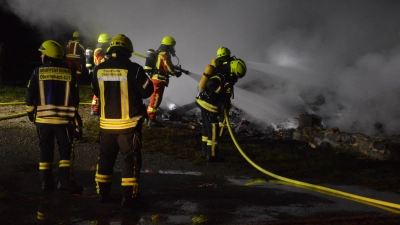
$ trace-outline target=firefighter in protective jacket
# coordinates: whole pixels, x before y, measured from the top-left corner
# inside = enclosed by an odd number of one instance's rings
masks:
[[[204,72],[198,88],[199,92],[196,102],[197,106],[201,109],[202,123],[202,149],[207,161],[214,162],[218,162],[224,160],[218,153],[219,123],[223,117],[223,110],[229,110],[231,106],[231,98],[233,98],[233,88],[238,79],[243,77],[246,72],[246,64],[241,60],[230,56],[231,54],[230,50],[225,47],[220,47],[217,51],[217,58],[212,61],[211,65],[207,66]]]
[[[154,87],[154,91],[151,96],[149,104],[147,109],[148,117],[148,126],[162,126],[161,123],[156,120],[156,114],[159,107],[162,101],[165,88],[168,86],[170,76],[174,76],[179,77],[182,75],[182,71],[177,68],[173,65],[171,60],[171,56],[175,56],[175,48],[176,42],[174,38],[170,36],[165,36],[162,40],[159,48],[157,51],[157,58],[155,68],[155,72],[151,75],[151,79]]]
[[[103,62],[107,59],[107,55],[106,54],[107,50],[110,45],[110,40],[111,40],[110,36],[106,33],[103,33],[99,35],[98,39],[98,43],[93,53],[94,65],[96,66]],[[91,115],[98,115],[98,99],[96,95],[94,95],[92,100],[91,109]]]
[[[83,62],[85,59],[85,50],[83,46],[80,42],[80,35],[78,31],[74,31],[76,32],[73,32],[72,39],[68,41],[68,43],[66,49],[66,57],[68,65],[69,68],[72,69],[76,70],[76,77],[79,81],[82,77],[82,66]]]
[[[97,192],[100,196],[100,202],[106,202],[108,201],[113,179],[113,168],[119,152],[122,158],[122,177],[121,184],[123,192],[122,207],[128,207],[133,205],[138,196],[138,182],[142,158],[141,154],[142,138],[142,124],[146,114],[146,109],[143,103],[143,99],[148,98],[153,91],[153,86],[142,66],[129,60],[133,52],[133,47],[130,39],[121,33],[112,38],[109,51],[107,53],[112,57],[95,67],[92,79],[92,83],[93,93],[99,97],[100,135],[100,141],[99,156],[95,179]]]
[[[67,66],[63,60],[64,54],[63,48],[57,41],[49,40],[42,43],[38,50],[42,53],[41,57],[43,65],[34,69],[27,88],[26,95],[26,106],[29,120],[35,123],[39,139],[40,155],[39,170],[41,178],[43,191],[48,191],[54,189],[54,179],[52,170],[52,166],[54,157],[54,138],[56,138],[59,150],[59,163],[58,176],[59,180],[57,188],[61,190],[82,191],[82,187],[75,184],[73,177],[73,165],[74,161],[73,142],[74,129],[81,125],[81,121],[78,113],[79,99],[79,91],[76,82],[75,71],[71,71]],[[77,119],[80,120],[78,125]]]

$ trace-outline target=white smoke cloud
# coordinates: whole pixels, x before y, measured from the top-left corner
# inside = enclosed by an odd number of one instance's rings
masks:
[[[374,124],[380,123],[388,134],[400,134],[399,96],[400,38],[398,31],[400,30],[400,2],[387,0],[378,1],[368,0],[309,0],[305,1],[285,0],[280,1],[252,0],[187,1],[183,0],[163,1],[159,0],[145,1],[116,0],[112,1],[44,0],[9,0],[10,8],[25,21],[43,31],[43,39],[57,38],[67,29],[76,28],[88,39],[96,40],[100,33],[107,32],[112,35],[123,33],[131,38],[136,52],[144,55],[149,48],[157,49],[163,36],[168,35],[174,36],[177,41],[176,51],[182,67],[196,74],[202,74],[205,67],[215,55],[217,49],[221,46],[229,47],[233,54],[246,61],[249,68],[248,74],[238,82],[236,95],[233,104],[241,107],[256,119],[269,123],[281,117],[294,117],[305,110],[304,100],[314,100],[322,97],[324,103],[319,105],[315,113],[321,115],[324,123],[329,127],[338,127],[343,131],[364,133],[370,135],[375,135]],[[165,92],[165,98],[179,105],[191,103],[197,94],[197,81],[183,74],[181,78],[172,78],[170,85]],[[133,56],[133,60],[144,65],[144,60]]]

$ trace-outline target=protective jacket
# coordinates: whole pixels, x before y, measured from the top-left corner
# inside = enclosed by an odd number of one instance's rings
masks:
[[[148,98],[153,93],[153,86],[146,74],[142,66],[129,60],[129,58],[113,58],[113,57],[95,67],[92,80],[92,84],[93,92],[99,99],[100,126],[101,132],[110,133],[121,133],[128,132],[134,128],[137,124],[146,114],[146,110],[142,99]],[[103,95],[105,91],[108,95]]]
[[[175,76],[175,68],[171,60],[171,55],[164,51],[162,51],[158,53],[158,55],[156,65],[156,70],[152,77],[152,80],[158,80],[162,82],[168,87],[170,75]]]
[[[106,59],[106,53],[108,46],[109,48],[110,43],[108,42],[104,43],[99,43],[97,44],[95,49],[93,53],[94,55],[94,63],[96,66],[105,61]]]
[[[75,40],[70,40],[67,45],[66,50],[66,57],[68,58],[72,58],[85,59],[85,50],[83,46],[79,41]]]
[[[230,68],[229,63],[234,58],[227,58],[227,59],[216,62],[214,73],[207,82],[206,85],[205,91],[199,94],[198,99],[197,97],[196,102],[199,107],[208,111],[211,113],[222,113],[224,108],[229,109],[233,95],[234,84],[237,82],[237,76],[230,76]]]
[[[82,64],[85,59],[85,50],[83,46],[76,40],[70,40],[67,45],[66,50],[66,57],[69,69],[75,69],[76,73],[77,79],[81,79],[82,69]]]
[[[78,110],[79,102],[79,93],[76,81],[75,74],[63,64],[54,65],[49,63],[47,63],[34,70],[29,82],[26,94],[26,104],[28,116],[34,120],[36,125],[48,125],[52,124],[63,125],[67,125],[73,122]]]

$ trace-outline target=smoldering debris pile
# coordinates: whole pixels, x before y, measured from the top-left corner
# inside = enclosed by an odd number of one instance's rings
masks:
[[[291,121],[287,120],[271,124],[266,126],[263,124],[255,121],[243,111],[236,107],[232,106],[228,113],[230,125],[237,138],[256,139],[292,139],[295,128],[293,124],[297,125],[297,121]],[[162,121],[172,121],[177,123],[192,124],[193,129],[201,129],[201,113],[195,103],[191,103],[186,105],[178,107],[176,105],[172,106],[168,105],[168,109],[161,109],[158,111],[157,118]],[[224,132],[228,132],[226,124],[224,127]]]
[[[354,134],[340,131],[339,128],[323,129],[322,124],[322,118],[314,114],[301,114],[298,120],[299,124],[293,135],[293,139],[304,142],[308,142],[311,147],[323,150],[333,150],[339,152],[348,152],[358,154],[367,158],[382,160],[387,160],[400,161],[400,142],[391,140],[391,139],[379,137],[380,138],[372,138],[362,134]]]

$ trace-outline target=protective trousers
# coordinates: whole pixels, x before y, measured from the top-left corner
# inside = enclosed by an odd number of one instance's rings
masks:
[[[153,82],[154,91],[150,98],[149,107],[148,105],[147,111],[149,119],[154,121],[155,120],[156,120],[157,109],[158,109],[161,103],[163,98],[163,94],[166,86],[166,82],[154,79],[152,79],[150,80]]]
[[[209,160],[213,157],[219,156],[218,155],[218,147],[219,125],[218,114],[212,113],[202,108],[201,107],[202,127],[202,148],[203,152],[205,155],[207,160]]]
[[[76,79],[79,80],[81,79],[82,73],[82,68],[81,59],[79,58],[67,58],[68,69],[69,67],[71,70],[75,69],[76,71]]]
[[[61,182],[66,182],[73,181],[73,164],[74,156],[72,147],[73,145],[73,130],[71,127],[62,125],[51,125],[47,126],[37,126],[36,130],[39,138],[40,156],[39,169],[41,177],[42,184],[52,185],[54,180],[52,168],[52,164],[54,159],[54,138],[56,138],[58,146],[59,154],[60,161],[59,162],[58,177]]]
[[[120,154],[122,163],[121,168],[121,184],[123,192],[123,196],[126,198],[135,198],[138,193],[138,178],[139,178],[142,161],[141,154],[142,141],[141,124],[136,130],[125,134],[113,134],[101,132],[100,137],[100,141],[99,156],[96,174],[95,177],[97,193],[103,196],[108,196],[110,192],[113,179],[113,168],[119,152]]]

